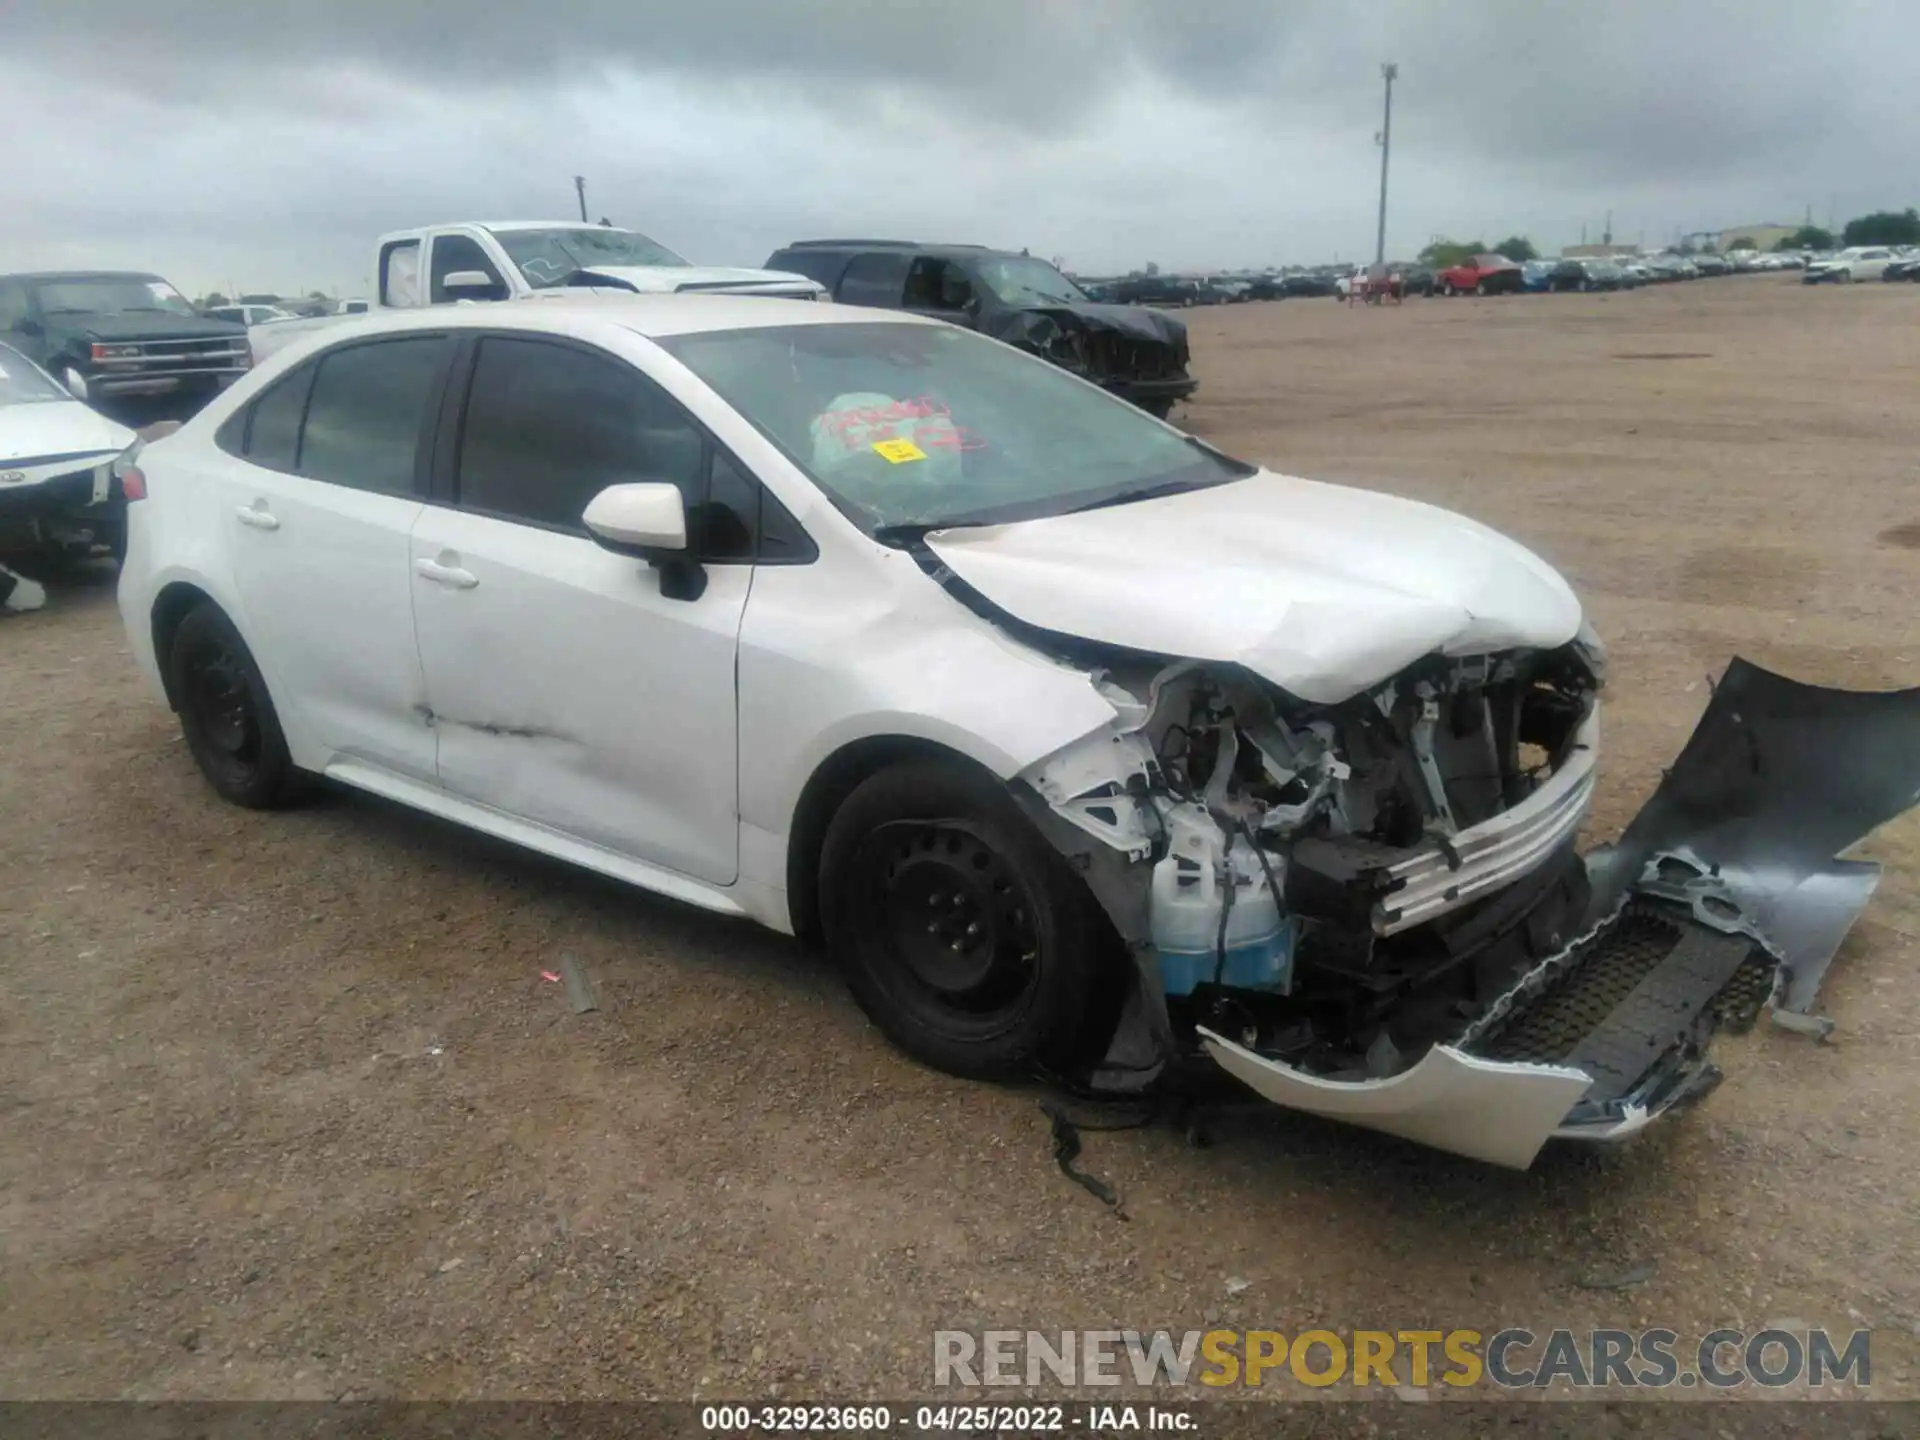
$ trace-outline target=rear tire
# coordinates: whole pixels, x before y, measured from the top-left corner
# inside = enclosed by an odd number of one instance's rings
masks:
[[[819,874],[823,930],[859,1005],[898,1047],[934,1068],[966,1077],[1012,1077],[1045,1066],[1067,1069],[1092,1058],[1117,1013],[1101,990],[1113,936],[1085,885],[1037,832],[999,781],[958,761],[919,759],[891,765],[858,786],[836,812],[824,840]]]
[[[224,799],[247,808],[265,809],[285,804],[299,793],[301,785],[264,680],[236,627],[216,605],[203,604],[188,613],[176,629],[168,659],[170,683],[185,741],[201,773]]]

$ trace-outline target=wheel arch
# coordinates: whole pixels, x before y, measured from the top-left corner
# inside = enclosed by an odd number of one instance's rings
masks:
[[[818,885],[821,855],[827,831],[843,802],[867,779],[892,765],[908,759],[937,759],[993,777],[996,783],[1007,783],[988,767],[958,749],[921,736],[893,733],[869,735],[847,742],[827,755],[814,769],[799,794],[788,830],[786,857],[787,902],[793,933],[804,941],[817,942],[821,937]]]
[[[192,582],[176,580],[168,583],[156,594],[151,608],[150,619],[155,661],[170,708],[178,710],[178,698],[174,692],[174,679],[169,661],[174,637],[186,615],[203,603],[223,609],[212,595]]]

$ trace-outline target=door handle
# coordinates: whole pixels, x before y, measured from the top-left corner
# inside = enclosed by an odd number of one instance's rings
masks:
[[[252,528],[269,531],[277,530],[280,526],[280,521],[265,509],[248,506],[237,507],[236,515],[240,522]]]
[[[420,558],[415,561],[416,573],[426,579],[453,589],[470,589],[476,587],[479,582],[477,577],[465,569],[442,565],[432,559]]]

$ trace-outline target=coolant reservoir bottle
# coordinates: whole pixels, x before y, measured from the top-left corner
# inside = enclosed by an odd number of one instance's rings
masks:
[[[1167,818],[1169,850],[1153,871],[1150,898],[1151,932],[1167,994],[1188,995],[1199,983],[1214,982],[1237,988],[1286,992],[1290,991],[1294,925],[1283,912],[1252,843],[1244,837],[1229,838],[1200,804],[1179,805]],[[1220,923],[1228,883],[1234,887],[1222,955]],[[1283,860],[1270,855],[1266,858],[1277,882],[1281,879]]]

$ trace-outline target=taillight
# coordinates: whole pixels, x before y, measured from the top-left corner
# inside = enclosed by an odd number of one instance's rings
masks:
[[[120,469],[121,488],[125,499],[129,501],[137,501],[147,499],[147,484],[143,471],[136,465],[126,465]]]

